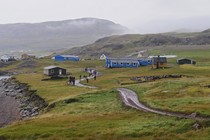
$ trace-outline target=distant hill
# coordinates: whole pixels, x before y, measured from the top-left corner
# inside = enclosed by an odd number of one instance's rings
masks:
[[[210,33],[210,29],[208,29],[203,31],[201,32],[203,33]]]
[[[187,33],[200,32],[198,30],[188,29],[180,28],[182,29],[177,29],[171,32],[180,33]]]
[[[33,51],[43,52],[43,51],[47,52],[52,51],[69,48],[77,46],[82,46],[87,44],[92,43],[96,40],[102,37],[113,35],[125,34],[128,30],[127,28],[108,20],[92,18],[82,18],[80,19],[60,21],[54,21],[39,23],[28,23],[6,24],[0,25],[0,49],[4,51],[5,53],[11,51],[11,52],[22,51],[30,51],[35,52]]]
[[[113,36],[102,38],[96,41],[95,43],[78,48],[73,48],[64,52],[64,54],[74,54],[79,56],[83,58],[99,58],[100,54],[104,54],[111,57],[119,57],[126,56],[134,52],[137,52],[144,49],[148,49],[156,47],[171,46],[184,46],[189,45],[187,46],[204,45],[210,45],[210,30],[207,30],[202,32],[196,33],[174,33],[154,34],[142,35],[136,34],[132,34]]]

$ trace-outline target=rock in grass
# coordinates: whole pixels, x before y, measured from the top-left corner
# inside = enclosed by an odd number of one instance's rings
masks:
[[[196,130],[203,128],[202,127],[200,124],[196,123],[195,124],[194,123],[192,127]]]
[[[190,118],[195,118],[197,115],[197,113],[195,112],[187,116]]]

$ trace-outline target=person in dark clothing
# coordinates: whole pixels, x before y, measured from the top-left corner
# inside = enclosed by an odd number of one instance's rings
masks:
[[[94,69],[93,74],[96,75],[97,75],[97,73]]]
[[[96,80],[96,75],[94,75],[94,80]]]
[[[72,84],[75,85],[75,77],[72,77]]]
[[[88,84],[89,80],[88,77],[86,77],[86,81]]]
[[[72,80],[72,76],[69,76],[68,79],[68,84],[71,84]]]

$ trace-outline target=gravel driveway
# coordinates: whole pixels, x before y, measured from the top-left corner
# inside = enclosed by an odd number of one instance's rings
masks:
[[[146,106],[138,100],[138,98],[137,94],[133,91],[129,89],[123,88],[119,88],[116,90],[118,90],[122,101],[124,104],[133,108],[147,112],[155,113],[157,114],[169,116],[174,116],[174,117],[190,119],[204,120],[208,119],[209,121],[210,117],[203,117],[196,114],[198,113],[187,114],[174,112],[170,112],[162,110],[154,109],[147,106]]]

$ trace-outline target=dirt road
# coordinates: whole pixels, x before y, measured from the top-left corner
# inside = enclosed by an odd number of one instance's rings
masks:
[[[133,108],[135,108],[139,110],[143,110],[142,111],[154,113],[162,115],[178,117],[179,118],[194,119],[201,120],[205,120],[210,119],[210,117],[205,117],[199,116],[195,113],[190,114],[186,114],[174,112],[169,112],[167,111],[154,109],[147,106],[146,106],[139,101],[138,98],[137,94],[133,91],[125,88],[118,88],[117,91],[118,89],[121,99],[125,105],[129,106]]]

